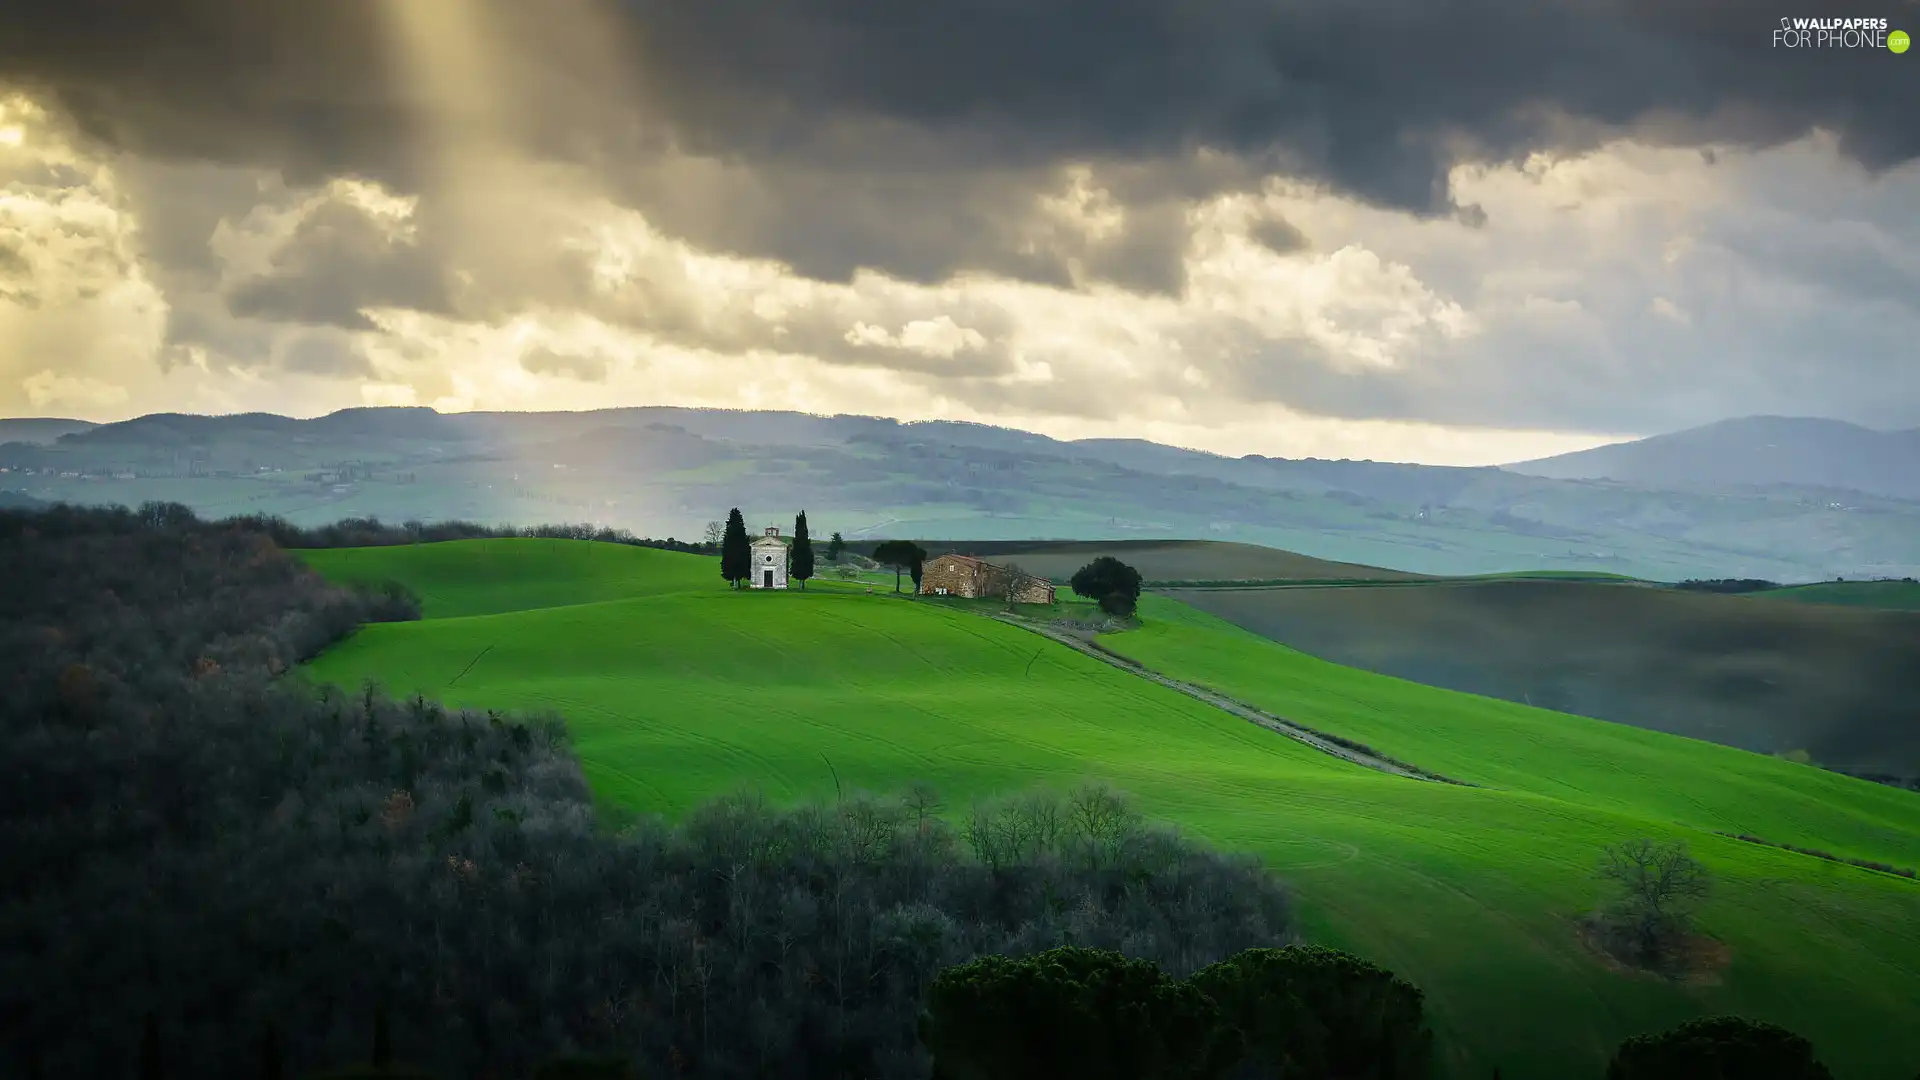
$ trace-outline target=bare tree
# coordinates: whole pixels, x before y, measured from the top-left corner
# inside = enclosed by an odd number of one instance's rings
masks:
[[[945,809],[945,805],[934,786],[924,782],[915,782],[908,787],[903,796],[903,804],[908,820],[918,832],[927,832],[932,822]]]
[[[1637,961],[1655,966],[1671,959],[1675,949],[1683,944],[1691,930],[1693,910],[1710,892],[1710,875],[1705,866],[1690,856],[1685,843],[1641,838],[1605,847],[1599,863],[1598,876],[1614,886],[1617,894],[1599,918],[1616,942],[1627,947]]]
[[[717,548],[724,538],[726,522],[715,520],[707,522],[704,528],[704,539],[707,544]]]
[[[985,563],[981,565],[978,593],[981,597],[1005,601],[1007,612],[1014,612],[1016,600],[1031,576],[1014,563],[1000,564]]]

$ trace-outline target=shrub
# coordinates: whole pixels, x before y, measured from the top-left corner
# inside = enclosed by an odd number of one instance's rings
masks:
[[[1433,1040],[1422,1014],[1423,993],[1390,972],[1358,957],[1322,947],[1252,948],[1198,971],[1190,981],[1219,1005],[1223,1022],[1238,1031],[1250,1067],[1284,1077],[1352,1077],[1373,1080],[1424,1080],[1430,1073]]]
[[[1811,1044],[1801,1036],[1771,1024],[1730,1016],[1691,1020],[1665,1032],[1631,1038],[1619,1047],[1609,1065],[1605,1080],[1831,1080],[1831,1072],[1816,1059]]]
[[[942,972],[931,986],[920,1028],[922,1041],[932,1055],[934,1080],[1175,1080],[1215,1076],[1224,1062],[1218,1011],[1211,1001],[1189,984],[1174,980],[1149,961],[1130,959],[1112,951],[1066,946],[1028,957],[986,956]]]

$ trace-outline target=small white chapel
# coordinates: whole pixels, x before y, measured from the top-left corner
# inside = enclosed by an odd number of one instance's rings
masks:
[[[778,527],[767,527],[763,536],[753,541],[751,545],[751,587],[758,589],[786,589],[788,585],[787,564],[788,551],[786,542],[781,539]]]

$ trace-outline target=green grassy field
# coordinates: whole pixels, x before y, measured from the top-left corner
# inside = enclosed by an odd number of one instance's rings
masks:
[[[1852,582],[1825,582],[1772,589],[1750,595],[1757,598],[1782,600],[1794,602],[1852,606],[1893,610],[1920,611],[1920,584],[1912,581],[1856,581]]]
[[[1127,673],[961,607],[865,594],[865,584],[799,593],[729,593],[706,558],[561,541],[486,541],[307,554],[337,578],[408,581],[428,596],[426,621],[368,627],[314,662],[313,677],[350,684],[374,677],[396,692],[419,690],[456,704],[563,711],[597,794],[622,806],[673,813],[742,783],[780,797],[831,794],[836,782],[882,791],[926,779],[957,807],[991,792],[1100,776],[1136,794],[1143,808],[1224,846],[1255,851],[1296,888],[1309,937],[1359,951],[1426,989],[1447,1077],[1595,1078],[1619,1039],[1705,1012],[1737,1011],[1784,1023],[1810,1036],[1842,1080],[1908,1079],[1920,1063],[1920,1036],[1907,1021],[1920,992],[1920,884],[1713,835],[1720,828],[1912,866],[1920,856],[1920,797],[1710,745],[1423,687],[1311,660],[1168,600],[1148,597],[1146,628],[1105,638],[1119,652],[1485,787],[1455,787],[1400,779],[1335,760]],[[1703,927],[1727,947],[1724,967],[1679,985],[1614,970],[1579,943],[1569,921],[1598,899],[1591,866],[1604,843],[1639,835],[1685,837],[1718,876]]]

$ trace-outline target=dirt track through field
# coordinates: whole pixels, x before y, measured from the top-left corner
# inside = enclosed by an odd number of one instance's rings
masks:
[[[1337,758],[1375,770],[1412,779],[1466,786],[1475,786],[1395,760],[1370,749],[1329,736],[1204,687],[1165,676],[1101,646],[1089,632],[1072,630],[994,614],[995,619],[1025,629],[1108,664],[1186,695],[1196,700]]]

